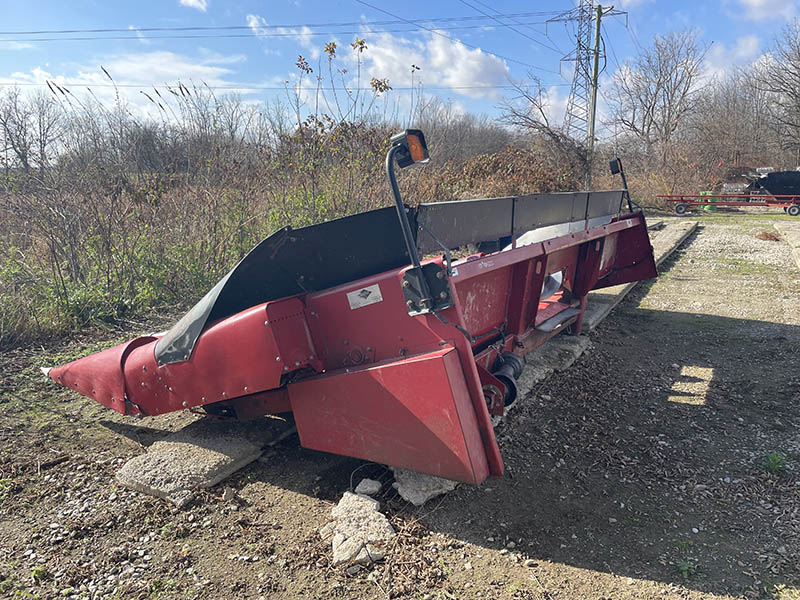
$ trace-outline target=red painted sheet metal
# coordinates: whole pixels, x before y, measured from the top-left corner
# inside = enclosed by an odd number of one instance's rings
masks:
[[[394,361],[348,369],[307,379],[287,386],[301,443],[304,447],[362,458],[464,482],[479,483],[488,476],[489,470],[474,411],[456,350],[450,346],[429,353]]]
[[[401,286],[402,271],[392,271],[306,296],[306,316],[314,344],[318,348],[321,361],[326,369],[332,370],[424,352],[436,346],[441,339],[438,335],[432,332],[423,318],[409,316]],[[366,299],[361,298],[366,292],[370,292]]]
[[[451,324],[446,324],[433,315],[425,315],[425,319],[429,328],[442,339],[446,340],[456,347],[462,371],[464,375],[472,404],[474,415],[477,420],[478,430],[488,463],[489,472],[492,477],[501,477],[504,473],[504,465],[483,393],[479,375],[472,349],[471,342],[454,327],[454,323],[460,323],[461,306],[456,294],[454,298],[455,306],[443,312],[443,317]]]
[[[149,347],[157,338],[151,337],[140,337],[130,341],[52,369],[47,373],[53,380],[123,414],[129,414],[131,410],[125,410],[126,386],[123,374],[123,365],[131,352],[144,345]]]
[[[507,319],[507,312],[511,282],[512,267],[508,266],[496,269],[488,270],[479,276],[470,279],[454,286],[460,302],[463,319],[463,326],[474,336],[478,336],[502,325]]]
[[[598,269],[601,274],[592,289],[596,289],[658,277],[653,252],[644,218],[640,217],[640,221],[636,226],[622,230],[606,238]]]
[[[279,387],[283,373],[307,367],[314,352],[309,342],[304,320],[302,301],[296,298],[260,305],[214,323],[200,336],[189,361],[159,366],[155,361],[154,344],[138,348],[131,353],[125,364],[125,375],[131,400],[148,415],[221,401]],[[276,332],[289,345],[278,347]],[[274,323],[267,319],[268,315],[275,319]]]
[[[157,414],[230,399],[280,387],[284,373],[313,366],[321,367],[314,357],[314,350],[305,320],[303,302],[296,297],[257,306],[212,324],[201,335],[189,361],[159,366],[155,359],[154,350],[157,337],[141,338],[51,370],[50,375],[53,379],[124,414]]]

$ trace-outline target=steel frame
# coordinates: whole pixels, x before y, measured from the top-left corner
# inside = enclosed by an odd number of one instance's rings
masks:
[[[657,276],[643,213],[635,212],[617,217],[603,225],[588,227],[547,240],[494,253],[469,256],[448,266],[443,256],[424,260],[420,266],[440,281],[445,308],[420,313],[409,310],[404,284],[413,264],[325,289],[263,303],[207,325],[187,361],[159,365],[153,351],[159,337],[144,337],[52,370],[50,377],[124,414],[153,415],[195,406],[248,418],[264,414],[293,412],[303,447],[349,455],[472,483],[503,474],[503,462],[489,415],[502,413],[514,382],[496,372],[505,352],[523,356],[563,330],[579,333],[589,290]],[[550,298],[540,298],[546,276],[562,273],[562,288]]]

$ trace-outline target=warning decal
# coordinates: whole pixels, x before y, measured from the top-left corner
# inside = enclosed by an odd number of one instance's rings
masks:
[[[370,286],[346,293],[351,310],[372,304],[380,302],[383,300],[378,283]]]

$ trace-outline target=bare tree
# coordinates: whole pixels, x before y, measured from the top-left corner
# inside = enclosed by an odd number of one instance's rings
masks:
[[[26,173],[30,172],[31,166],[31,156],[34,145],[34,137],[31,125],[32,109],[17,87],[9,89],[0,101],[0,126],[3,130],[7,146],[13,151],[18,163]]]
[[[57,153],[59,140],[63,130],[63,113],[52,95],[43,91],[39,91],[33,95],[30,101],[33,120],[33,139],[35,147],[35,159],[42,173],[46,170]]]
[[[576,140],[568,136],[562,128],[551,121],[551,107],[548,95],[539,78],[529,73],[529,82],[511,82],[517,94],[501,105],[501,122],[548,141],[548,146],[557,159],[564,160],[583,178],[588,166],[586,150],[583,141]]]
[[[688,145],[687,152],[694,161],[708,170],[721,162],[729,166],[748,166],[780,162],[781,151],[778,142],[779,137],[772,126],[769,110],[767,93],[753,83],[759,75],[757,67],[749,66],[732,72],[714,80],[705,87],[695,110],[688,120],[689,126],[683,135],[683,141]]]
[[[625,65],[614,74],[610,97],[613,113],[613,122],[625,132],[632,134],[641,142],[646,158],[657,158],[660,167],[666,165],[673,136],[697,104],[700,78],[706,49],[697,42],[697,31],[686,30],[655,36],[652,47],[646,49],[631,63]]]
[[[800,21],[796,19],[787,25],[776,39],[769,56],[757,66],[754,79],[758,88],[767,94],[770,117],[782,141],[784,148],[800,154],[800,81]]]

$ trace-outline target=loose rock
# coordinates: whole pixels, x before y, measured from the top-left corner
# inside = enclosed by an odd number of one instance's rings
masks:
[[[358,565],[379,561],[384,558],[381,546],[396,535],[386,516],[379,512],[379,502],[367,496],[345,492],[339,504],[331,510],[333,521],[320,529],[320,535],[325,539],[331,539],[333,554],[332,566],[338,566],[353,563]]]
[[[382,484],[378,481],[366,478],[362,479],[355,489],[355,493],[365,495],[372,496],[378,494],[382,488]]]

